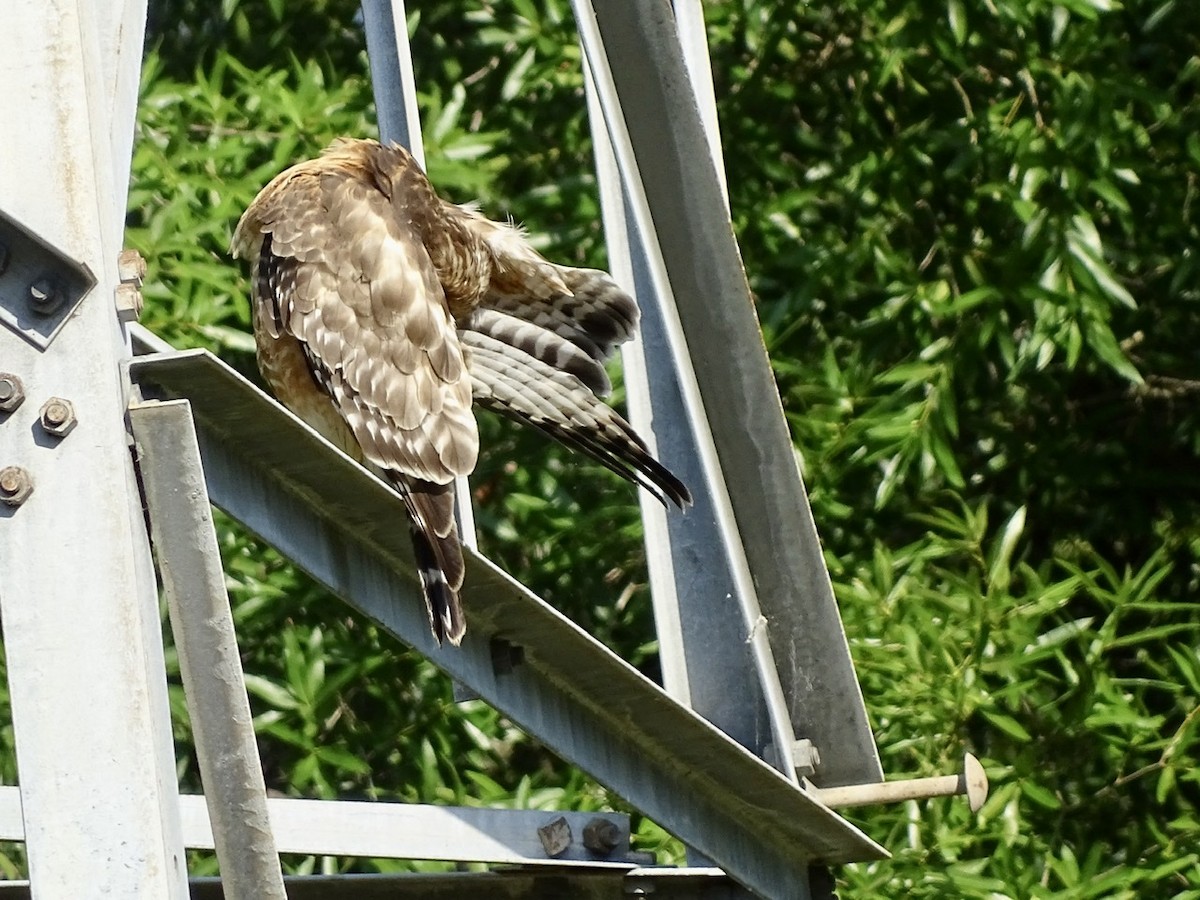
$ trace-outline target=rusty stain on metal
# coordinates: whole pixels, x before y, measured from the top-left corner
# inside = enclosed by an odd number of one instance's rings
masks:
[[[17,507],[24,503],[32,492],[33,486],[30,476],[23,468],[16,466],[10,466],[0,470],[0,503],[12,507]]]
[[[17,375],[10,373],[0,372],[0,412],[10,413],[16,410],[23,402],[25,398],[23,383]]]
[[[77,424],[77,419],[71,401],[57,397],[52,397],[42,405],[39,415],[42,427],[46,432],[60,438],[65,437]]]

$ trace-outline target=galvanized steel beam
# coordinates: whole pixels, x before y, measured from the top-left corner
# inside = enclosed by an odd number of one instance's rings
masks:
[[[531,898],[568,897],[572,900],[627,900],[632,896],[652,896],[657,900],[745,900],[745,891],[716,869],[655,869],[624,871],[534,871],[519,869],[487,872],[317,876],[292,876],[284,879],[290,900],[499,900],[527,900]],[[224,900],[220,878],[207,877],[191,879],[191,900]],[[1,900],[28,900],[30,894],[27,882],[1,882],[0,891]]]
[[[401,803],[268,798],[266,806],[276,843],[282,852],[349,857],[488,862],[498,864],[550,867],[560,870],[585,868],[626,872],[648,861],[648,854],[630,851],[629,815],[609,812],[569,812],[458,807]],[[197,795],[179,796],[184,847],[213,850],[215,841],[206,797]],[[19,788],[0,785],[0,840],[24,841]],[[540,833],[560,822],[572,840],[552,857]],[[602,822],[611,825],[614,842],[601,851],[590,849],[589,829]],[[228,888],[229,870],[222,864],[223,878]]]
[[[425,622],[401,501],[389,488],[343,455],[213,356],[200,351],[142,357],[131,364],[132,375],[146,393],[190,399],[196,416],[202,456],[213,501],[337,593],[514,719],[520,725],[713,859],[739,881],[764,896],[779,896],[781,886],[803,897],[810,863],[883,858],[883,849],[690,711],[683,709],[647,679],[479,555],[468,551],[464,602],[470,627],[462,648],[436,647]]]
[[[137,0],[48,0],[7,6],[0,38],[0,119],[8,130],[0,173],[0,207],[62,255],[86,265],[97,281],[60,330],[40,348],[0,324],[0,367],[22,380],[26,402],[0,416],[0,468],[19,468],[33,489],[18,506],[0,505],[0,601],[29,867],[38,900],[94,896],[99,883],[110,896],[184,899],[187,891],[157,598],[143,518],[125,432],[120,363],[128,354],[114,304],[146,6]],[[12,258],[6,274],[0,274],[0,303],[20,321],[35,318],[54,304],[20,277],[19,261]],[[64,273],[51,266],[44,275],[51,285]]]
[[[400,144],[408,149],[424,171],[426,166],[410,44],[408,40],[406,11],[403,0],[361,0],[372,84],[381,142]],[[468,476],[459,476],[455,481],[455,505],[460,537],[463,544],[473,548],[478,545]]]
[[[744,555],[718,471],[709,474],[700,440],[713,445],[707,422],[695,416],[685,400],[680,378],[695,376],[677,368],[663,315],[670,290],[655,237],[640,226],[620,179],[613,146],[600,107],[595,79],[589,67],[585,83],[596,156],[597,174],[610,269],[620,283],[631,286],[642,311],[638,337],[621,348],[630,417],[658,454],[693,491],[695,503],[685,516],[675,515],[644,494],[640,499],[663,682],[667,692],[795,781],[796,773],[789,756],[773,749],[791,746],[794,735],[773,656],[764,634],[755,642],[746,639],[759,615]],[[739,578],[734,566],[740,566],[745,574]]]
[[[214,525],[190,408],[186,401],[133,405],[129,415],[153,544],[170,616],[214,842],[226,895],[233,900],[286,900],[279,860],[268,815],[265,785]]]
[[[598,92],[632,213],[642,238],[656,236],[669,290],[657,292],[664,301],[663,322],[674,369],[683,375],[679,388],[692,420],[709,423],[721,482],[725,486],[750,573],[758,604],[796,734],[826,751],[814,780],[823,786],[883,780],[878,756],[771,370],[718,177],[685,64],[671,7],[660,0],[573,0],[587,59],[597,79]],[[658,444],[666,462],[674,464],[674,453],[666,426]],[[602,76],[611,62],[611,91]],[[662,424],[657,412],[652,423],[657,433]]]

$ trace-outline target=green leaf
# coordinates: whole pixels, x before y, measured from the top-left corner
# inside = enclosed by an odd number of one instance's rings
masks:
[[[1022,742],[1030,742],[1032,738],[1028,731],[1015,719],[1009,715],[989,710],[981,710],[981,715],[1002,732]]]
[[[1026,516],[1026,506],[1021,506],[1011,515],[1003,527],[999,540],[994,546],[988,572],[989,587],[998,593],[1002,593],[1008,589],[1011,575],[1011,559],[1017,543],[1024,529]]]
[[[967,25],[965,13],[961,0],[948,0],[947,11],[948,20],[956,43],[961,46],[965,43],[967,32]]]
[[[1088,345],[1104,363],[1124,378],[1136,384],[1144,384],[1144,379],[1121,349],[1107,324],[1094,320],[1088,320],[1086,335]]]

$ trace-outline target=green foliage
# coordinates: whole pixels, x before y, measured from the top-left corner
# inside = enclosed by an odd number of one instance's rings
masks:
[[[859,2],[809,5],[795,16],[752,1],[709,7],[734,215],[887,771],[925,773],[953,770],[963,746],[985,758],[994,794],[978,817],[941,802],[862,815],[863,827],[901,855],[898,862],[847,871],[848,894],[859,896],[1196,896],[1200,889],[1196,812],[1197,590],[1195,320],[1197,223],[1194,211],[1200,60],[1183,5],[1170,2]]]
[[[797,6],[735,0],[706,6],[734,219],[885,766],[891,775],[951,772],[967,749],[984,759],[994,792],[977,816],[952,800],[859,811],[854,818],[897,858],[841,871],[844,897],[1200,897],[1196,718],[1200,717],[1200,529],[1197,525],[1197,176],[1200,159],[1200,71],[1194,14],[1185,0],[865,0]],[[129,240],[150,260],[147,324],[179,346],[209,346],[252,375],[244,274],[225,254],[235,218],[271,175],[341,134],[373,134],[372,94],[353,0],[283,2],[160,0],[154,4],[133,179]],[[453,704],[445,678],[323,594],[276,556],[224,521],[222,543],[271,787],[290,794],[586,808],[618,803],[481,704]],[[577,48],[566,0],[475,1],[414,7],[411,21],[430,174],[444,193],[526,221],[554,259],[603,264]],[[621,484],[527,434],[485,417],[485,454],[473,483],[485,552],[652,674],[656,665],[634,495]],[[198,787],[181,696],[174,694],[183,781]],[[642,844],[676,860],[679,848],[651,822],[641,822]],[[397,864],[294,859],[298,872]]]

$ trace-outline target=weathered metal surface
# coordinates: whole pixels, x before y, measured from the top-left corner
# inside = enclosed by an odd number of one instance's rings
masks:
[[[116,285],[146,5],[138,0],[48,0],[6,5],[0,39],[0,119],[10,130],[0,167],[0,210],[21,228],[9,247],[0,292],[21,333],[0,326],[1,368],[20,377],[28,400],[0,421],[0,465],[18,465],[28,472],[35,489],[18,510],[0,506],[0,601],[29,867],[39,900],[69,900],[96,895],[97,884],[110,896],[183,899],[187,892],[157,595],[125,428],[120,364],[127,352],[110,290],[86,290],[93,283]],[[14,309],[8,285],[25,292],[43,277],[62,294],[54,325],[35,324],[32,311]],[[39,425],[39,411],[50,397],[69,398],[79,423],[65,440],[48,433]]]
[[[189,404],[185,401],[134,405],[129,415],[154,548],[170,616],[211,825],[226,894],[232,900],[286,900],[278,854],[272,834],[264,781],[223,569]]]
[[[648,854],[630,851],[629,816],[621,813],[565,812],[437,806],[425,804],[349,801],[330,801],[274,797],[267,800],[266,807],[277,846],[281,852],[352,857],[466,861],[572,869],[598,869],[622,873],[649,862]],[[563,818],[575,834],[584,835],[596,821],[609,826],[616,841],[606,853],[591,851],[584,842],[574,841],[558,858],[549,859],[539,839],[538,829],[558,818]],[[179,796],[184,846],[212,850],[215,843],[206,797],[197,795]],[[0,785],[0,840],[19,841],[24,837],[19,788]],[[226,883],[229,873],[223,864]]]
[[[684,401],[662,317],[663,301],[650,269],[649,256],[658,252],[653,236],[646,240],[630,213],[596,95],[594,80],[589,76],[586,83],[597,162],[597,173],[611,270],[620,283],[632,285],[642,313],[638,339],[623,347],[624,380],[631,419],[653,442],[655,452],[692,489],[696,504],[684,516],[674,515],[651,498],[640,497],[646,548],[664,686],[669,693],[794,780],[794,772],[786,757],[767,750],[792,737],[791,724],[774,663],[763,636],[756,646],[746,638],[757,612],[753,597],[746,608],[726,545],[726,536],[737,542],[736,525],[727,504],[714,503],[714,493],[721,485],[710,485],[695,430],[708,428],[708,422],[693,420]],[[764,678],[773,684],[770,696],[763,688]]]

